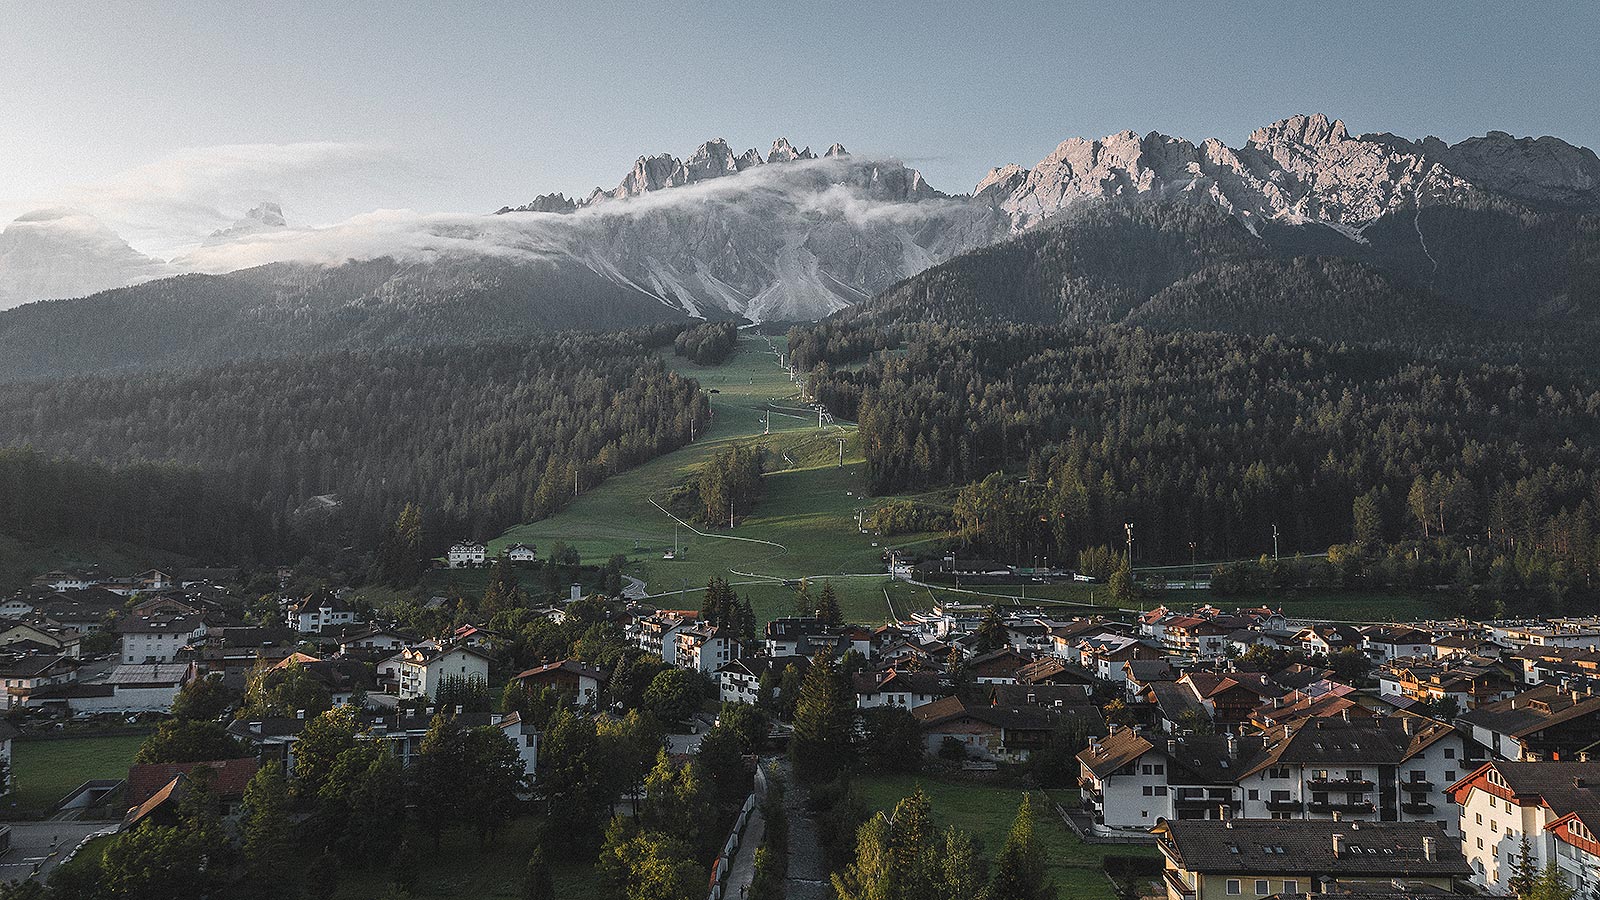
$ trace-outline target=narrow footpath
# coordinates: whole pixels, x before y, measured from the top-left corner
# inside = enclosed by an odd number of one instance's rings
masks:
[[[787,873],[786,900],[831,900],[833,893],[815,824],[805,806],[805,789],[795,782],[789,762],[786,758],[782,764],[785,785],[784,804],[789,826],[789,856]]]
[[[757,804],[746,825],[745,834],[730,868],[723,897],[727,900],[744,900],[754,877],[756,852],[762,845],[765,832],[765,823],[761,807]]]

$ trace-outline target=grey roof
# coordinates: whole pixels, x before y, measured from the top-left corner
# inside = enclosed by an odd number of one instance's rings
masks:
[[[1353,875],[1372,877],[1468,877],[1471,872],[1456,840],[1450,839],[1439,824],[1431,822],[1340,822],[1317,820],[1236,819],[1232,820],[1165,820],[1160,848],[1186,869],[1212,874]],[[1432,860],[1425,857],[1423,838],[1433,838]],[[1342,835],[1343,850],[1335,855],[1333,836]]]

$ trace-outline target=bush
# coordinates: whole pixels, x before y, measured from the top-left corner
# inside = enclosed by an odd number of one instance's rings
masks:
[[[952,762],[965,762],[967,758],[967,752],[963,743],[955,737],[947,736],[942,741],[938,753],[941,759]]]

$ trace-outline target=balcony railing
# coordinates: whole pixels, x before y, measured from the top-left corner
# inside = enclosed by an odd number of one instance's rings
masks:
[[[1435,812],[1435,806],[1431,803],[1425,802],[1419,803],[1407,802],[1401,804],[1401,810],[1409,814],[1426,815]]]
[[[1299,811],[1302,807],[1302,802],[1297,800],[1289,799],[1283,799],[1281,800],[1268,800],[1266,805],[1270,811],[1279,812],[1294,812]]]
[[[1195,889],[1188,886],[1176,872],[1170,869],[1164,869],[1164,874],[1167,885],[1178,895],[1184,897],[1195,897]]]
[[[1308,782],[1309,787],[1314,790],[1347,791],[1360,791],[1371,790],[1375,784],[1370,780],[1362,779],[1357,780],[1335,779],[1313,779]]]
[[[1350,812],[1365,813],[1370,813],[1374,811],[1374,804],[1369,801],[1350,802],[1346,801],[1314,801],[1308,805],[1309,810],[1314,813]]]
[[[1430,781],[1421,781],[1414,780],[1398,782],[1400,789],[1404,791],[1431,792],[1434,788],[1434,783]]]
[[[1229,797],[1186,796],[1177,794],[1174,798],[1175,806],[1188,809],[1201,808],[1212,808],[1223,805],[1231,807],[1237,807],[1239,802]]]

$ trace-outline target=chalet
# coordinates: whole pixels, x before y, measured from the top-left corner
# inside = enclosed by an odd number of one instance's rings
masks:
[[[1427,658],[1433,655],[1433,634],[1414,627],[1399,625],[1372,625],[1361,629],[1361,646],[1364,652],[1377,663],[1386,663],[1402,658]]]
[[[1460,715],[1457,723],[1470,728],[1474,739],[1492,750],[1496,756],[1510,760],[1574,760],[1579,752],[1593,747],[1600,732],[1600,696],[1552,684],[1542,684],[1510,698],[1483,705]]]
[[[598,703],[607,679],[604,673],[575,659],[566,659],[530,669],[516,675],[514,679],[531,691],[538,691],[548,686],[571,696],[575,705],[584,706]]]
[[[884,671],[858,673],[852,678],[858,708],[867,709],[883,706],[892,706],[909,710],[931,703],[943,694],[938,673],[927,671],[901,671],[889,669]]]
[[[1453,834],[1456,826],[1443,789],[1476,764],[1470,760],[1483,752],[1468,738],[1445,723],[1409,714],[1384,717],[1360,716],[1304,719],[1264,731],[1262,752],[1238,773],[1238,783],[1244,792],[1243,817],[1267,819],[1335,819],[1369,821],[1428,821]]]
[[[1014,684],[1019,682],[1019,673],[1033,661],[1029,658],[1008,646],[975,657],[967,662],[967,671],[976,682],[982,684],[991,684],[995,683]]]
[[[1388,662],[1376,671],[1382,694],[1396,694],[1430,703],[1446,700],[1454,701],[1458,710],[1469,710],[1513,696],[1517,693],[1520,680],[1497,659],[1467,658],[1436,660],[1424,658],[1399,658]]]
[[[31,696],[40,690],[56,686],[76,683],[79,662],[70,656],[47,654],[31,654],[0,659],[0,683],[5,687],[4,709],[8,710],[29,705]]]
[[[1220,659],[1225,655],[1228,645],[1228,637],[1235,629],[1237,623],[1192,615],[1171,616],[1161,624],[1163,646],[1174,656],[1196,659]]]
[[[55,592],[83,589],[94,586],[100,583],[102,579],[98,575],[75,571],[55,570],[34,578],[32,583],[37,587],[42,587]]]
[[[361,620],[360,614],[352,608],[335,592],[324,589],[290,605],[286,612],[286,624],[301,634],[321,633],[325,630],[332,631],[354,624],[359,624]]]
[[[474,568],[484,566],[486,561],[486,547],[481,543],[467,540],[463,540],[452,546],[447,552],[447,560],[449,568]]]
[[[1069,687],[1086,696],[1092,693],[1096,682],[1093,676],[1057,657],[1051,656],[1044,656],[1018,669],[1016,675],[1018,683],[1026,685],[1045,685]]]
[[[475,681],[487,682],[491,659],[481,651],[460,645],[454,645],[441,648],[409,648],[401,653],[397,673],[397,693],[401,700],[435,697],[439,687],[446,679],[457,678],[468,682]]]
[[[118,622],[117,629],[121,637],[121,663],[128,664],[174,662],[180,650],[207,634],[207,625],[203,618],[193,615],[129,617]]]
[[[1534,685],[1558,681],[1564,678],[1570,681],[1600,680],[1600,651],[1574,648],[1526,646],[1511,654],[1511,658],[1519,667],[1523,681],[1527,684]]]
[[[1207,718],[1221,728],[1230,728],[1249,721],[1251,715],[1262,701],[1283,696],[1287,692],[1272,682],[1267,676],[1257,673],[1234,672],[1220,673],[1195,671],[1183,675],[1176,684],[1187,690],[1206,710]]]
[[[992,761],[1025,762],[1033,751],[1047,747],[1059,719],[1046,709],[1027,706],[993,706],[969,701],[959,696],[943,698],[913,709],[911,714],[919,721],[927,750],[932,753],[939,753],[948,738],[962,746],[968,758]]]
[[[1314,655],[1328,656],[1348,648],[1361,649],[1362,643],[1361,633],[1351,626],[1336,624],[1323,624],[1302,628],[1295,636],[1304,652]]]
[[[765,630],[765,649],[768,656],[813,656],[818,652],[840,652],[842,640],[840,630],[815,617],[779,617],[768,623]]]
[[[1095,739],[1077,756],[1084,807],[1092,812],[1095,831],[1105,834],[1147,830],[1163,819],[1213,818],[1236,815],[1240,806],[1235,781],[1244,759],[1259,752],[1260,739],[1217,735],[1162,739],[1147,737],[1130,728],[1113,726],[1106,737]]]
[[[29,616],[6,627],[0,625],[0,653],[19,649],[25,644],[31,651],[50,653],[77,658],[81,656],[81,634],[43,617]]]
[[[1362,885],[1429,887],[1451,891],[1471,873],[1458,845],[1433,823],[1235,820],[1163,820],[1154,830],[1164,863],[1164,879],[1168,900],[1223,900],[1227,898],[1280,896],[1312,891],[1327,895]]]
[[[1160,649],[1132,637],[1121,635],[1106,635],[1080,641],[1076,648],[1079,664],[1101,680],[1120,685],[1126,674],[1123,664],[1136,659],[1165,659],[1164,654]]]
[[[345,655],[364,654],[390,654],[401,650],[405,647],[416,642],[416,636],[397,629],[377,626],[372,626],[349,632],[341,636],[339,646],[340,652]]]
[[[504,549],[503,554],[511,563],[524,565],[535,563],[538,559],[535,545],[520,543],[513,543]]]
[[[151,569],[136,575],[99,580],[93,585],[126,597],[140,594],[172,589],[178,586],[176,579],[169,573],[162,570]]]
[[[729,662],[715,673],[719,688],[720,701],[726,702],[755,704],[759,697],[760,679],[769,669],[770,660],[766,657],[747,657]]]
[[[1538,871],[1554,864],[1577,897],[1593,897],[1600,888],[1600,766],[1600,762],[1515,762],[1493,761],[1484,764],[1448,788],[1450,796],[1459,809],[1463,848],[1472,870],[1472,883],[1494,894],[1513,894],[1511,882],[1525,845]]]

